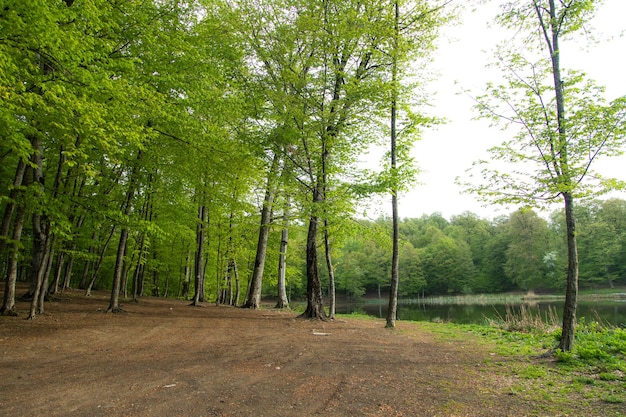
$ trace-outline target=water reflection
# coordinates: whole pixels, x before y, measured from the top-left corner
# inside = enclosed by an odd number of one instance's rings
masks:
[[[440,321],[464,324],[484,324],[490,319],[504,318],[506,314],[506,304],[439,304],[409,303],[400,301],[397,312],[399,320],[428,321]],[[587,320],[599,321],[618,326],[626,326],[626,301],[606,301],[582,301],[578,303],[577,317],[583,317]],[[379,303],[355,303],[340,305],[336,308],[338,313],[363,313],[380,318],[386,317],[388,305],[384,302]],[[549,302],[535,302],[525,305],[529,307],[534,315],[539,312],[545,318],[550,307],[560,316],[563,309],[563,301],[551,301]],[[509,303],[508,305],[519,309],[521,304]]]

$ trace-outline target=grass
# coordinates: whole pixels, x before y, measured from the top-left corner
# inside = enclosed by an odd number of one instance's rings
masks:
[[[507,393],[536,403],[541,415],[591,415],[626,416],[626,329],[612,327],[598,322],[581,319],[577,325],[574,348],[571,352],[562,352],[555,349],[560,338],[560,328],[550,316],[539,316],[531,311],[512,310],[502,320],[493,322],[489,325],[466,325],[419,322],[419,326],[447,342],[465,342],[469,337],[493,353],[484,360],[483,372],[503,377],[510,382]]]
[[[546,312],[542,315],[538,307],[535,311],[529,306],[523,304],[518,307],[514,307],[510,305],[505,305],[505,316],[503,317],[498,315],[495,319],[489,319],[488,322],[493,327],[499,327],[508,331],[514,331],[530,333],[534,331],[549,332],[557,330],[560,326],[560,319],[555,308],[550,306]]]

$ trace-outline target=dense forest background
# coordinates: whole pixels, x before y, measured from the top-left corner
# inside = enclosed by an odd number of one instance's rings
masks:
[[[384,218],[373,221],[360,218],[355,207],[370,196],[387,192],[392,178],[384,165],[378,173],[359,170],[357,149],[384,144],[389,132],[385,124],[392,77],[388,48],[393,39],[393,13],[381,2],[302,2],[300,15],[274,9],[271,2],[237,1],[237,7],[219,1],[10,1],[0,13],[0,134],[0,273],[5,280],[5,311],[10,281],[29,282],[31,297],[41,291],[51,295],[68,289],[118,289],[124,298],[146,295],[192,298],[238,305],[244,302],[255,267],[258,271],[262,231],[268,231],[261,293],[266,296],[277,296],[281,273],[290,299],[306,294],[307,222],[321,217],[327,259],[320,272],[325,289],[333,264],[337,292],[356,296],[388,287],[391,264],[391,220]],[[565,281],[566,253],[563,212],[556,211],[547,220],[531,210],[522,210],[489,221],[467,211],[447,220],[438,214],[400,221],[400,295],[405,296],[562,289]],[[577,207],[581,287],[626,285],[626,201],[616,199],[581,203]],[[422,24],[408,42],[426,58],[444,17],[418,12]],[[405,111],[401,128],[407,132],[436,121]],[[400,144],[400,155],[410,150],[408,140]],[[314,16],[325,16],[320,31]]]

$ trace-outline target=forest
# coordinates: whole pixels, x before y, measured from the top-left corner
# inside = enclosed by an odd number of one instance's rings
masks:
[[[15,297],[32,298],[30,318],[44,311],[45,298],[70,289],[88,293],[95,288],[111,290],[110,311],[119,311],[119,298],[136,300],[143,295],[186,298],[193,303],[210,302],[258,308],[261,297],[271,297],[279,308],[294,300],[338,294],[357,296],[388,289],[392,273],[394,218],[366,219],[359,216],[358,205],[374,196],[402,194],[416,175],[409,149],[424,129],[441,122],[445,115],[430,116],[423,108],[424,68],[435,53],[435,39],[457,12],[449,3],[340,0],[186,0],[38,0],[27,2],[8,0],[0,11],[0,214],[0,272],[4,281],[3,314],[15,314]],[[489,221],[467,211],[447,219],[438,214],[398,220],[398,295],[405,297],[521,291],[564,290],[569,283],[568,206],[543,218],[531,207]],[[571,192],[590,167],[567,162],[562,151],[555,157],[558,181],[551,185],[543,176],[538,179],[553,195],[584,198],[575,207],[581,287],[626,285],[626,200],[596,198],[587,190]],[[608,132],[596,118],[586,129],[568,125],[581,136],[569,156],[619,154],[624,135],[623,102],[604,107],[585,96],[575,106],[574,119],[581,120],[586,105],[593,105],[598,118],[621,130]],[[358,158],[371,147],[388,147],[390,135],[396,145],[382,157],[378,169],[363,169]],[[524,203],[521,184],[507,202]],[[490,186],[469,190],[488,198]],[[604,190],[622,183],[599,181]],[[22,282],[28,294],[15,293]],[[594,131],[604,138],[599,146]]]

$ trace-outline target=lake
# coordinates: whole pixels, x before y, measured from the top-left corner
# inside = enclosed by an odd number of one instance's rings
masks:
[[[505,317],[506,305],[519,309],[520,303],[494,304],[434,304],[410,302],[399,300],[397,315],[399,320],[426,321],[441,321],[462,324],[485,324],[488,319],[496,319],[500,317]],[[577,318],[585,317],[589,321],[599,321],[618,326],[626,327],[626,300],[596,300],[592,301],[578,301]],[[337,313],[349,313],[358,312],[380,318],[386,317],[387,309],[387,302],[379,303],[356,303],[337,306]],[[544,318],[549,308],[553,308],[560,317],[563,309],[563,301],[550,301],[548,302],[533,302],[527,305],[535,315],[539,311]]]

